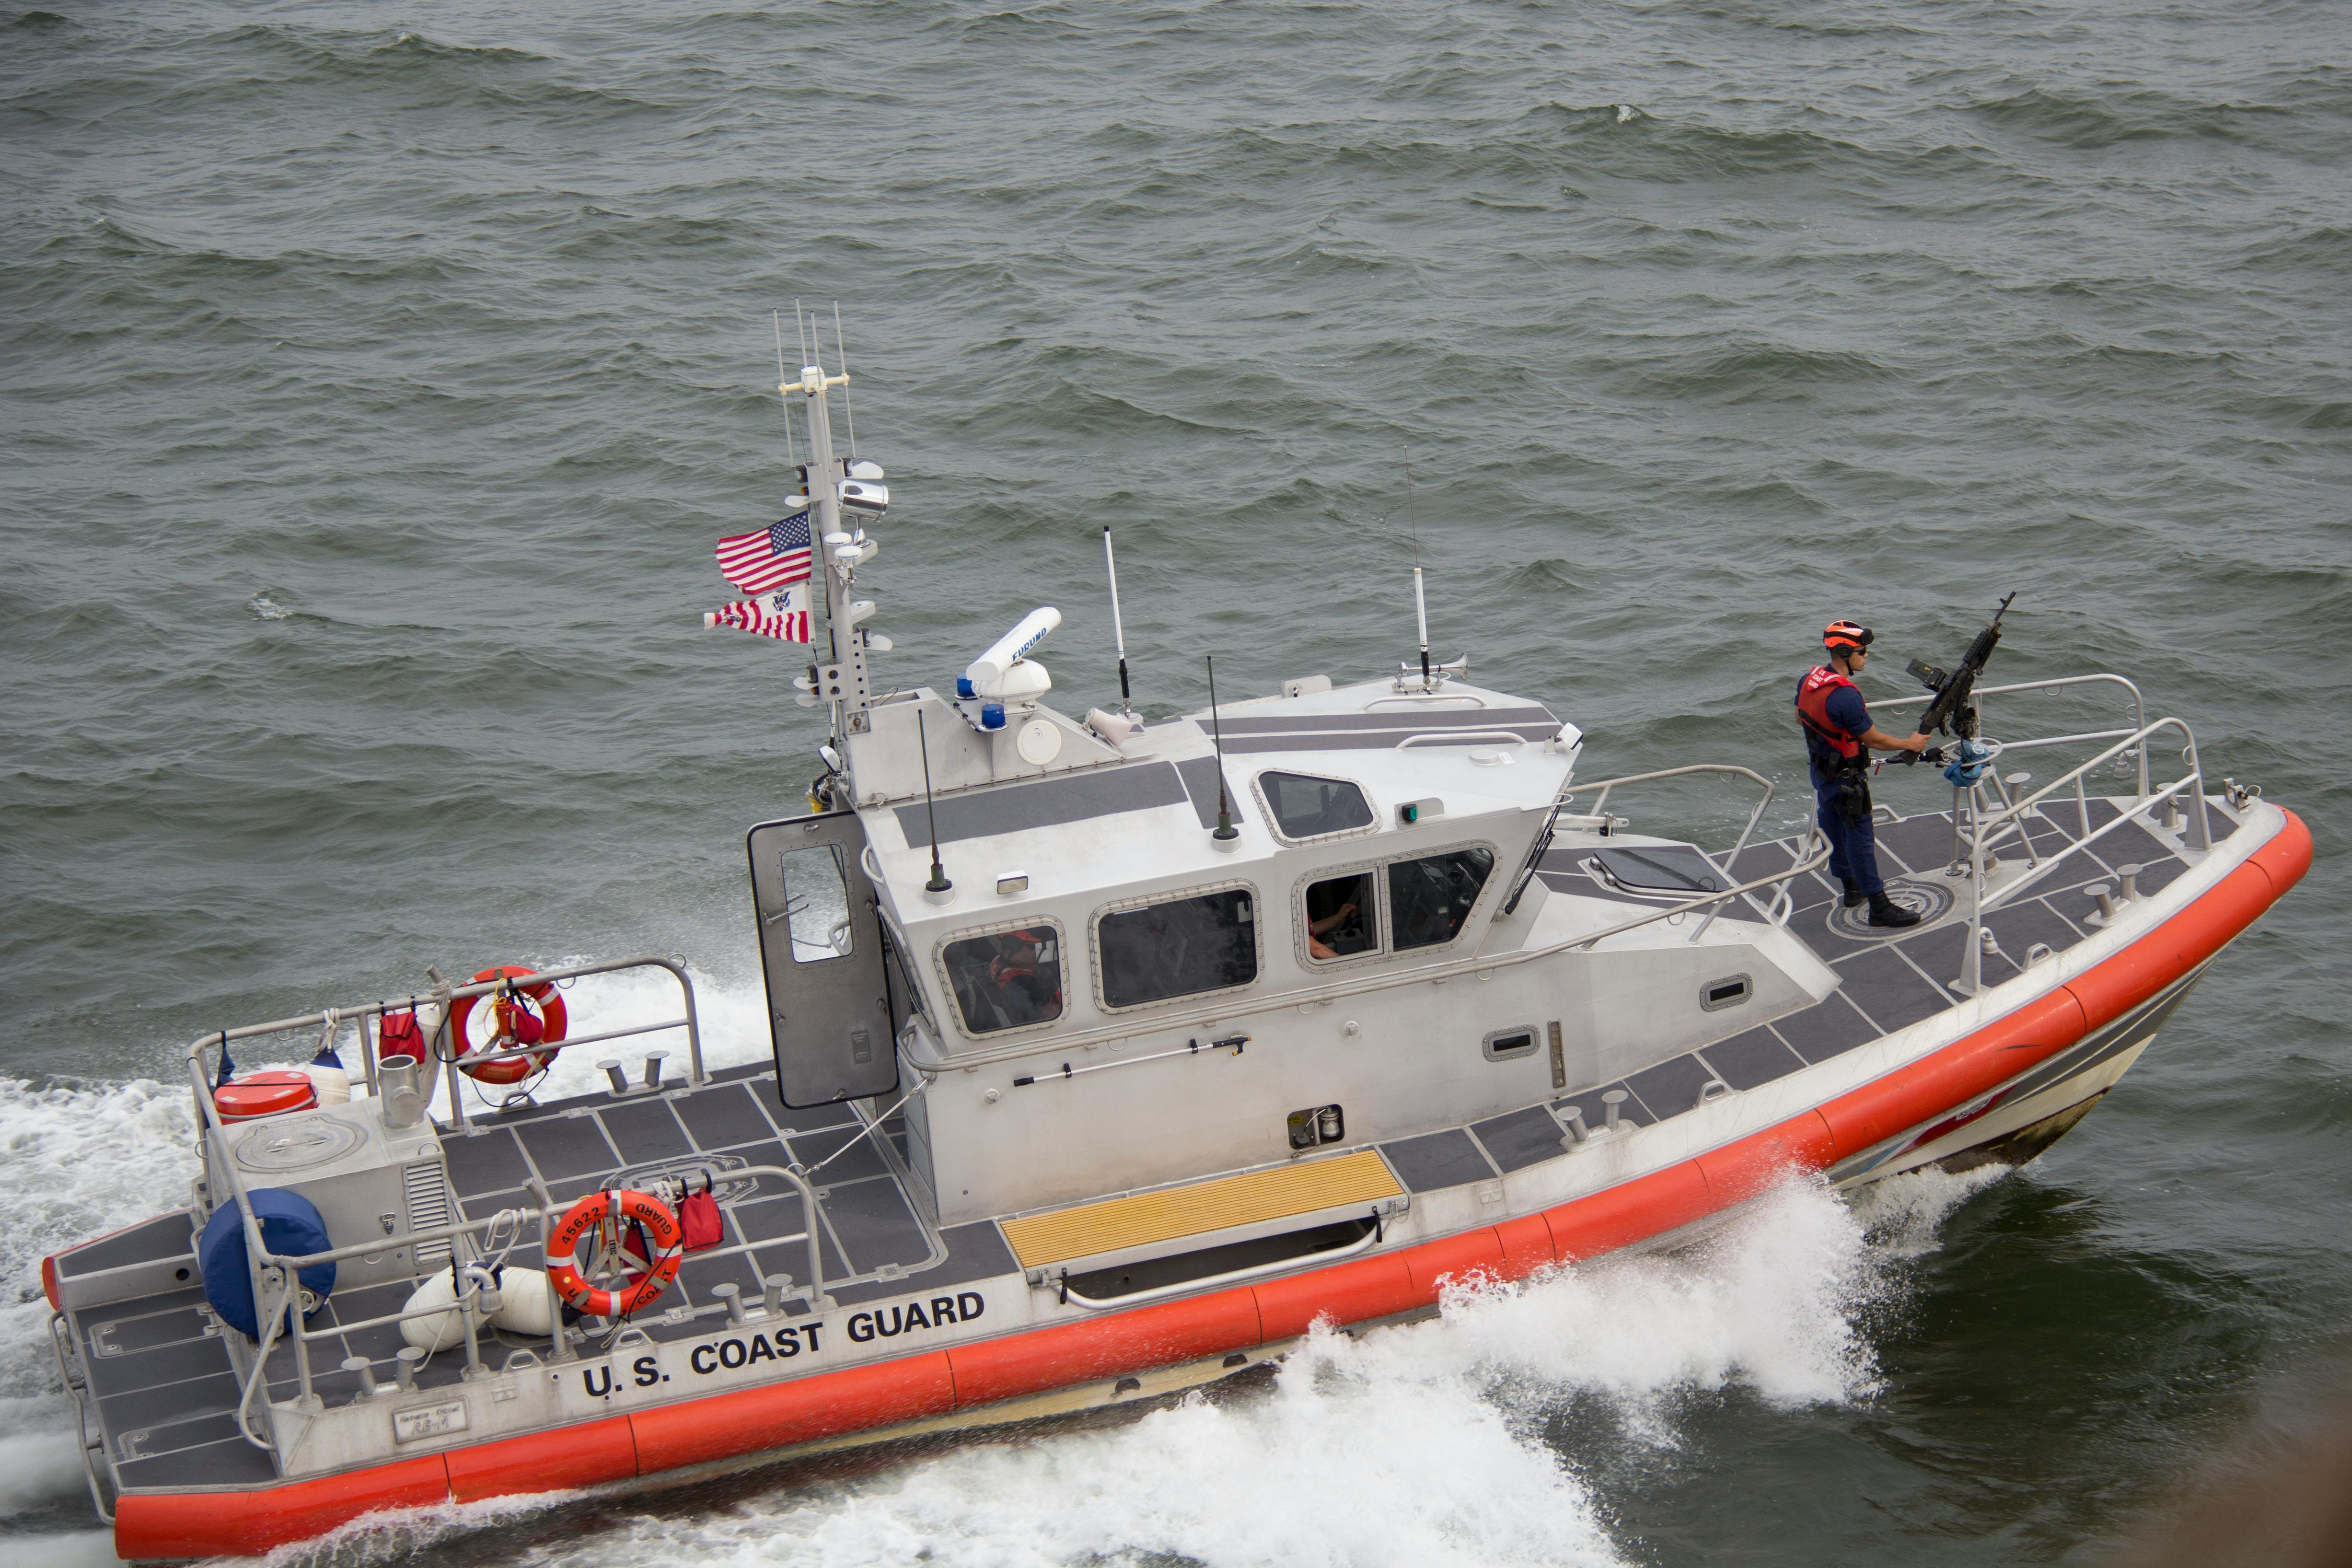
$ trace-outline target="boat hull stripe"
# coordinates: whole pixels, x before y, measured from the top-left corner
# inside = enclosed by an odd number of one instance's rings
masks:
[[[461,1503],[509,1494],[578,1489],[629,1479],[641,1474],[641,1459],[631,1419],[624,1415],[445,1452],[451,1499]]]
[[[2191,905],[2115,956],[1937,1053],[1775,1127],[1582,1199],[1391,1253],[1278,1279],[1088,1320],[327,1477],[242,1492],[125,1493],[118,1501],[115,1550],[125,1559],[247,1554],[317,1535],[367,1512],[625,1479],[964,1410],[1050,1389],[1292,1338],[1323,1319],[1342,1324],[1394,1315],[1434,1303],[1447,1280],[1482,1272],[1517,1279],[1553,1262],[1587,1258],[1674,1231],[1752,1197],[1790,1170],[1815,1172],[1944,1114],[2024,1074],[2191,974],[2308,871],[2314,848],[2308,828],[2290,811],[2279,834]]]
[[[683,1468],[951,1412],[958,1406],[952,1373],[946,1352],[932,1352],[631,1413],[642,1474]]]

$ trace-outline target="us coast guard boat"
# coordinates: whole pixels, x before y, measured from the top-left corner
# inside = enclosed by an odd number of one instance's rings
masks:
[[[1538,701],[1475,686],[1458,665],[1339,685],[1320,677],[1171,720],[1055,710],[1034,647],[1055,617],[1040,611],[945,689],[883,689],[856,579],[875,552],[880,474],[835,456],[827,400],[842,381],[811,366],[782,389],[803,420],[823,623],[802,694],[834,720],[812,810],[750,830],[751,886],[773,1021],[773,1065],[706,1071],[689,977],[669,959],[521,971],[212,1034],[187,1053],[203,1152],[185,1205],[46,1261],[56,1358],[79,1411],[91,1492],[126,1559],[259,1552],[374,1511],[552,1490],[651,1486],[817,1448],[1151,1399],[1276,1358],[1318,1319],[1355,1325],[1430,1312],[1447,1280],[1500,1278],[1691,1235],[1792,1171],[1850,1184],[1925,1166],[2024,1161],[2078,1121],[2139,1057],[2217,954],[2305,872],[2312,838],[2293,814],[2204,773],[2192,734],[2116,674],[2074,674],[1976,690],[1993,766],[1939,809],[1881,817],[1880,856],[1916,928],[1874,930],[1841,907],[1816,836],[1759,838],[1772,784],[1729,763],[1588,780],[1579,731]],[[635,965],[676,976],[678,1016],[623,1030],[562,1016],[561,982]],[[1641,803],[1699,785],[1727,792],[1726,843],[1643,831]],[[605,1088],[543,1102],[529,1091],[550,1054],[623,1039],[664,1048],[604,1060]],[[228,1057],[314,1039],[329,1047],[310,1069],[238,1077]],[[2129,716],[2104,728],[2033,725],[2089,692]]]

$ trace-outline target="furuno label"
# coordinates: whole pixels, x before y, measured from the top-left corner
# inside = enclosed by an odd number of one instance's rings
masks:
[[[844,1332],[852,1342],[863,1344],[978,1320],[985,1310],[985,1298],[978,1292],[962,1291],[874,1310],[861,1310],[836,1322],[822,1319],[738,1334],[695,1345],[686,1352],[686,1365],[696,1377],[719,1375],[825,1353]],[[637,1354],[625,1370],[607,1361],[580,1369],[582,1386],[591,1398],[606,1399],[629,1388],[650,1389],[671,1380],[656,1353]]]

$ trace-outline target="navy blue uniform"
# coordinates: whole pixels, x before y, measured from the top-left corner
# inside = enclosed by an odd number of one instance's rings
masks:
[[[1811,776],[1817,801],[1817,822],[1832,848],[1827,868],[1833,877],[1853,882],[1864,894],[1881,894],[1885,886],[1875,858],[1874,824],[1869,813],[1858,823],[1848,822],[1837,806],[1841,789],[1837,773],[1843,760],[1811,731],[1806,731]],[[1828,721],[1857,742],[1874,727],[1860,691],[1842,685],[1828,694],[1825,705]]]

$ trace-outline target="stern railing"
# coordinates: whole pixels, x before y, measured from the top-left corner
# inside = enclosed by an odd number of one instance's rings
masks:
[[[272,1426],[257,1420],[255,1402],[268,1387],[271,1356],[281,1340],[291,1340],[299,1411],[322,1410],[311,1363],[311,1344],[397,1323],[457,1312],[462,1324],[467,1381],[497,1374],[483,1362],[481,1335],[488,1323],[481,1282],[467,1274],[469,1267],[521,1245],[526,1223],[537,1219],[541,1247],[565,1210],[535,1177],[530,1184],[537,1204],[428,1228],[398,1227],[389,1234],[312,1253],[279,1255],[265,1244],[230,1141],[234,1129],[266,1126],[272,1117],[226,1124],[213,1099],[216,1052],[233,1042],[357,1020],[362,1045],[362,1081],[381,1098],[379,1063],[369,1026],[387,1013],[438,1004],[443,1016],[429,1047],[450,1071],[453,1129],[467,1128],[455,1054],[445,1050],[449,1001],[498,993],[503,982],[436,987],[430,994],[336,1008],[208,1034],[188,1047],[186,1064],[200,1125],[228,1191],[207,1194],[210,1208],[236,1204],[245,1235],[248,1277],[262,1331],[243,1382],[236,1425],[247,1443],[275,1452],[278,1447]],[[314,1328],[299,1321],[301,1269],[404,1247],[413,1261],[419,1247],[446,1243],[460,1287],[454,1300]],[[792,1167],[761,1165],[710,1170],[712,1184],[720,1188],[772,1177],[793,1187],[804,1204],[803,1233],[700,1249],[690,1255],[698,1264],[805,1243],[808,1274],[803,1285],[787,1273],[762,1277],[764,1313],[781,1313],[786,1301],[803,1300],[813,1312],[833,1307],[832,1289],[906,1276],[944,1259],[938,1237],[929,1234],[931,1255],[926,1264],[894,1265],[827,1281],[820,1245],[824,1211],[806,1172]],[[692,986],[681,960],[640,957],[536,972],[530,984],[649,966],[667,970],[678,980],[684,997],[683,1017],[564,1040],[562,1048],[683,1026],[688,1033],[690,1079],[677,1089],[707,1084]],[[556,1362],[570,1360],[592,1334],[562,1321],[562,1301],[551,1281],[549,1355]],[[703,1304],[664,1309],[664,1321],[687,1321],[722,1313],[738,1321],[747,1312],[739,1291]],[[544,1046],[465,1055],[467,1066],[541,1053]],[[599,1331],[617,1336],[627,1328],[625,1319]],[[420,1268],[410,1277],[421,1281],[439,1270]]]

